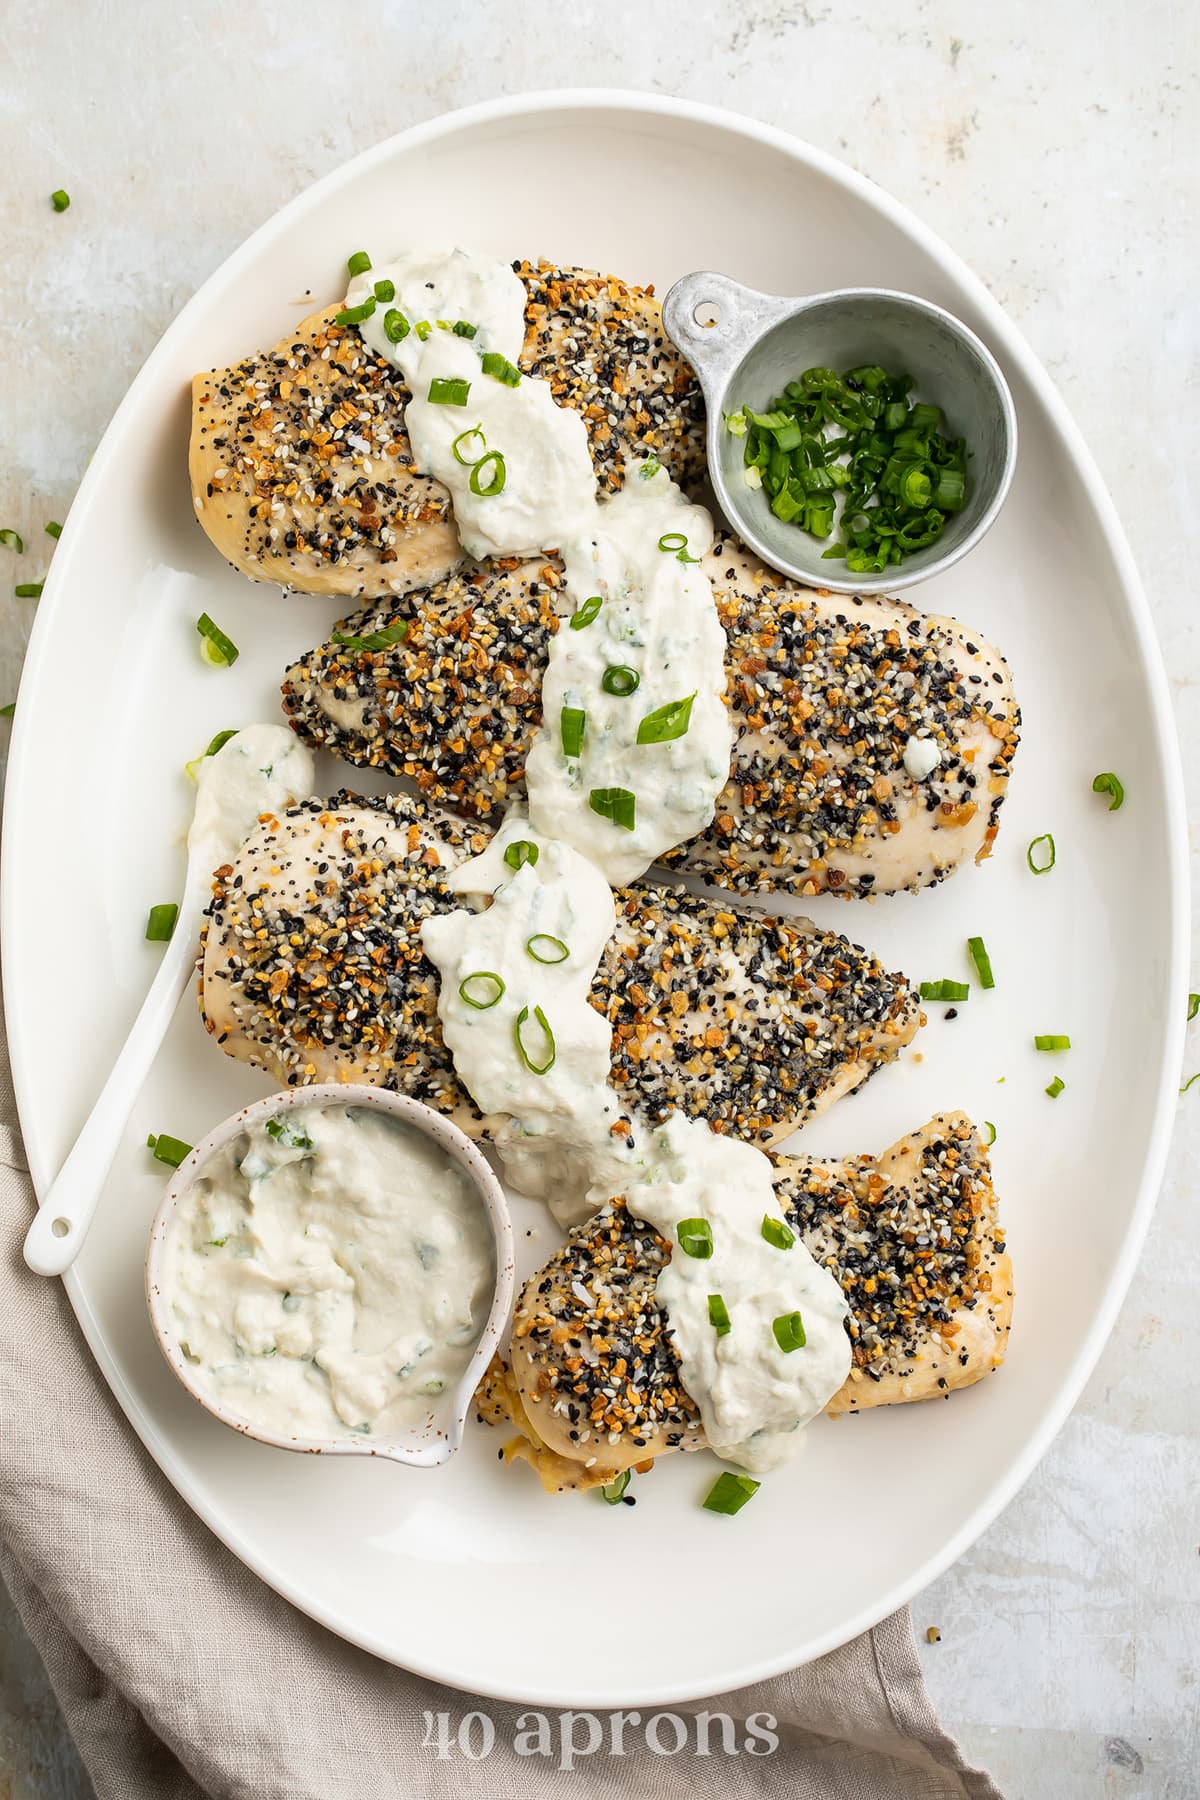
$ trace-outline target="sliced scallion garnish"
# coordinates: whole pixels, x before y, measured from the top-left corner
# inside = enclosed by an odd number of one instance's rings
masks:
[[[601,595],[594,595],[585,600],[568,621],[572,630],[581,630],[594,621],[601,609],[603,603]]]
[[[1057,1098],[1060,1093],[1065,1089],[1066,1084],[1060,1077],[1056,1076],[1046,1088],[1045,1091],[1048,1096],[1052,1098]]]
[[[350,276],[355,277],[370,270],[372,266],[370,256],[364,251],[360,250],[352,254],[347,260],[347,269]]]
[[[700,559],[691,557],[688,553],[688,539],[684,533],[666,533],[659,537],[657,548],[664,553],[673,555],[682,563],[697,563]]]
[[[1034,1046],[1039,1052],[1056,1053],[1068,1050],[1072,1047],[1069,1035],[1061,1034],[1041,1034],[1034,1037]]]
[[[629,665],[613,665],[606,668],[601,679],[601,687],[607,693],[616,697],[627,697],[637,690],[640,685],[640,674]]]
[[[150,1134],[147,1139],[147,1146],[157,1160],[173,1167],[178,1167],[192,1151],[193,1146],[168,1134]]]
[[[642,464],[639,470],[639,477],[643,480],[650,480],[660,472],[662,466],[656,455],[650,454]]]
[[[219,628],[207,613],[202,613],[196,623],[196,628],[201,638],[201,648],[204,659],[216,666],[231,666],[238,659],[239,650],[229,637]]]
[[[713,1239],[711,1226],[708,1220],[702,1217],[693,1217],[678,1221],[676,1228],[677,1241],[684,1253],[693,1258],[703,1260],[710,1259],[713,1254]]]
[[[390,308],[385,314],[383,324],[384,334],[388,342],[395,344],[405,340],[411,329],[410,322],[402,311],[395,308]]]
[[[586,725],[586,712],[582,709],[563,706],[560,715],[560,731],[561,745],[564,755],[574,758],[580,757]]]
[[[525,948],[528,955],[534,960],[544,965],[555,965],[567,961],[570,953],[566,943],[558,937],[545,933],[535,933],[526,940]]]
[[[462,466],[472,469],[486,450],[486,440],[480,423],[463,431],[452,441],[451,450],[455,460]],[[460,447],[470,439],[478,439],[478,449],[464,454]]]
[[[801,1313],[797,1310],[775,1318],[772,1323],[772,1331],[779,1348],[785,1353],[791,1353],[806,1345],[806,1335]]]
[[[465,339],[473,339],[477,333],[477,327],[472,323],[461,319],[453,323],[452,330],[453,334]]]
[[[1055,866],[1056,856],[1055,840],[1051,834],[1047,833],[1031,841],[1027,849],[1027,863],[1030,871],[1036,875],[1043,875]]]
[[[689,731],[691,714],[696,692],[684,698],[669,702],[649,713],[640,722],[636,740],[639,745],[654,744],[675,740],[685,735]]]
[[[215,735],[205,750],[185,765],[185,770],[190,779],[195,780],[197,770],[205,759],[216,754],[229,740],[237,734],[236,727],[219,732]]]
[[[408,622],[398,621],[368,634],[356,635],[334,631],[331,635],[331,641],[340,647],[362,652],[377,652],[385,650],[404,640],[408,631]]]
[[[919,989],[920,999],[935,1002],[955,1002],[968,1000],[970,991],[969,984],[945,979],[931,982],[922,982]]]
[[[377,302],[381,304],[388,304],[394,300],[396,291],[394,282],[387,278],[383,278],[376,281],[373,285],[373,294]]]
[[[612,1482],[603,1485],[597,1490],[604,1501],[610,1505],[618,1504],[622,1499],[630,1483],[631,1477],[631,1470],[627,1468],[618,1473]]]
[[[986,989],[994,989],[995,983],[991,963],[982,937],[972,937],[967,940],[968,949],[977,971],[981,988]]]
[[[1189,993],[1188,998],[1188,1005],[1187,1018],[1189,1022],[1195,1020],[1200,1009],[1200,993]]]
[[[514,387],[519,384],[521,377],[520,370],[501,354],[490,351],[484,353],[481,360],[482,372],[505,385]]]
[[[519,839],[509,844],[504,850],[504,862],[511,869],[518,870],[527,864],[533,867],[538,862],[540,853],[539,846],[529,840]]]
[[[179,909],[177,903],[159,903],[150,908],[145,931],[146,941],[157,942],[166,942],[170,940],[176,925]]]
[[[709,1294],[707,1298],[708,1319],[719,1337],[729,1333],[731,1329],[731,1318],[726,1304],[721,1294]]]
[[[313,1140],[308,1133],[288,1119],[277,1117],[267,1121],[265,1127],[267,1134],[275,1141],[285,1148],[296,1148],[304,1150],[311,1150],[315,1148]]]
[[[522,1030],[531,1013],[528,1006],[521,1009],[514,1023],[514,1036],[517,1048],[525,1067],[535,1075],[544,1076],[554,1064],[556,1057],[556,1046],[553,1031],[541,1007],[536,1005],[533,1009],[533,1016],[545,1035],[547,1050],[545,1061],[535,1063],[526,1049],[522,1036]]]
[[[428,321],[422,320],[415,323],[414,329],[419,340],[423,342],[429,338],[432,328]]]
[[[790,1250],[796,1241],[795,1234],[782,1219],[771,1214],[764,1214],[761,1227],[761,1235],[769,1243],[780,1250]]]
[[[739,1512],[760,1488],[761,1484],[750,1476],[724,1471],[713,1485],[703,1502],[704,1509],[723,1515],[732,1516]]]
[[[493,971],[476,971],[467,975],[460,984],[458,992],[464,1003],[476,1010],[489,1010],[499,1002],[506,990],[506,985],[501,977]],[[477,990],[473,993],[468,991],[472,986]]]
[[[1114,811],[1120,809],[1125,797],[1125,790],[1119,778],[1113,772],[1104,772],[1095,777],[1092,784],[1093,792],[1107,794],[1110,798],[1109,810]]]
[[[6,704],[0,708],[0,717],[11,718],[15,715],[15,701]]]
[[[17,584],[13,591],[18,598],[40,598],[45,583],[39,582]]]
[[[996,1140],[996,1128],[993,1122],[984,1120],[984,1124],[988,1133],[985,1144],[988,1149],[993,1146]]]
[[[0,529],[0,545],[13,550],[18,554],[22,554],[24,550],[24,543],[18,532],[10,528]]]
[[[50,198],[55,211],[61,213],[68,209],[70,205],[70,197],[66,190],[59,189],[52,192]]]
[[[1197,1073],[1192,1075],[1179,1089],[1180,1095],[1186,1094],[1193,1085],[1200,1080],[1200,1070]]]
[[[458,406],[466,406],[470,391],[470,382],[464,378],[452,377],[435,377],[430,381],[427,398],[430,403]]]
[[[44,530],[46,534],[57,540],[61,537],[63,526],[58,522],[53,520],[46,523]]]
[[[335,326],[347,327],[363,323],[374,314],[377,304],[373,296],[369,296],[359,304],[343,309],[336,314],[333,321]]]
[[[468,484],[471,492],[480,497],[494,497],[502,491],[506,483],[506,463],[503,454],[496,450],[490,450],[471,468]],[[485,478],[481,472],[489,467],[491,474]]]
[[[620,827],[632,831],[636,825],[636,797],[631,791],[620,788],[591,789],[589,803],[593,811]]]

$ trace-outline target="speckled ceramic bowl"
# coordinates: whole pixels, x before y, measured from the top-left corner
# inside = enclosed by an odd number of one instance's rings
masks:
[[[499,1181],[480,1151],[457,1127],[425,1105],[389,1091],[358,1084],[334,1084],[292,1089],[268,1096],[222,1121],[198,1144],[172,1177],[153,1221],[146,1258],[146,1293],[153,1330],[166,1360],[186,1390],[212,1415],[241,1434],[283,1449],[316,1454],[371,1456],[427,1468],[443,1463],[460,1447],[475,1390],[497,1346],[511,1310],[514,1282],[513,1234],[508,1207]],[[194,1383],[192,1367],[176,1340],[160,1276],[166,1240],[177,1204],[213,1156],[245,1129],[297,1107],[338,1105],[376,1109],[431,1138],[470,1178],[492,1229],[495,1260],[495,1288],[485,1327],[457,1389],[441,1397],[441,1405],[422,1425],[399,1437],[314,1439],[274,1434],[259,1429],[217,1403]]]
[[[948,311],[914,295],[867,287],[789,298],[762,293],[716,273],[695,273],[676,282],[663,301],[663,322],[669,336],[697,371],[706,401],[708,471],[721,509],[732,528],[769,564],[809,586],[853,593],[896,592],[950,568],[978,544],[995,519],[1008,492],[1016,462],[1017,430],[1014,404],[997,362],[978,337]],[[952,436],[963,436],[970,452],[965,507],[949,515],[940,538],[879,574],[850,574],[844,561],[822,557],[829,545],[773,515],[766,492],[745,482],[742,440],[725,429],[724,414],[747,404],[760,411],[805,369],[816,366],[841,370],[871,363],[913,376],[915,398],[941,406]]]

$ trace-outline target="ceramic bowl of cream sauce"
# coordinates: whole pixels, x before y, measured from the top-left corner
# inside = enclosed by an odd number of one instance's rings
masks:
[[[474,1392],[510,1315],[514,1276],[511,1220],[499,1181],[478,1149],[457,1127],[417,1101],[372,1087],[337,1083],[271,1094],[218,1125],[174,1173],[152,1225],[145,1272],[150,1317],[160,1348],[184,1387],[216,1418],[244,1434],[280,1448],[318,1453],[372,1455],[424,1467],[443,1463],[461,1443]]]

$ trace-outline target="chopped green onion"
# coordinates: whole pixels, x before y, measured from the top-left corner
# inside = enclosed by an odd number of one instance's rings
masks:
[[[190,779],[196,780],[196,772],[200,765],[205,759],[218,753],[221,748],[233,737],[238,734],[236,729],[227,729],[216,734],[210,742],[206,750],[185,765],[185,770]]]
[[[985,1120],[984,1123],[989,1135],[985,1141],[986,1147],[991,1148],[996,1140],[996,1126],[990,1121]]]
[[[0,717],[12,718],[15,713],[15,701],[7,704],[0,708]]]
[[[707,1300],[708,1318],[710,1323],[715,1329],[718,1336],[727,1335],[731,1329],[731,1319],[725,1302],[721,1294],[709,1294]]]
[[[744,409],[739,409],[731,413],[724,413],[724,421],[727,432],[735,437],[743,438],[747,435],[748,423]]]
[[[150,1134],[147,1139],[147,1146],[157,1160],[173,1167],[178,1167],[191,1153],[193,1146],[167,1134]]]
[[[571,629],[576,630],[582,629],[591,623],[598,615],[603,604],[602,597],[597,594],[588,598],[571,617],[569,621]]]
[[[655,454],[649,454],[639,469],[639,477],[643,480],[652,480],[660,471],[662,466]]]
[[[761,1236],[771,1245],[781,1250],[790,1250],[796,1241],[795,1234],[781,1218],[768,1213],[764,1215],[761,1227]]]
[[[1114,811],[1120,809],[1125,797],[1125,790],[1119,778],[1113,772],[1106,772],[1097,775],[1094,779],[1092,785],[1093,792],[1109,794],[1110,798],[1109,810]]]
[[[404,640],[408,631],[408,621],[399,621],[367,634],[348,634],[335,631],[331,634],[331,641],[341,647],[361,652],[377,652],[385,650]]]
[[[504,852],[504,862],[511,869],[518,870],[527,864],[532,867],[538,863],[540,852],[539,846],[531,840],[516,840],[507,846]]]
[[[44,529],[46,534],[57,540],[61,537],[63,526],[58,522],[53,520],[46,523]]]
[[[1065,1089],[1066,1084],[1060,1077],[1056,1076],[1046,1088],[1045,1091],[1048,1096],[1052,1098],[1057,1098],[1060,1093]]]
[[[57,189],[50,196],[54,211],[61,213],[68,209],[71,199],[65,189]]]
[[[690,1257],[702,1260],[710,1259],[713,1254],[713,1239],[711,1225],[707,1219],[700,1217],[693,1217],[680,1220],[676,1227],[677,1242],[684,1253]]]
[[[487,452],[471,469],[468,483],[471,493],[481,497],[494,497],[502,491],[506,482],[506,463],[502,452],[494,450]],[[485,481],[482,476],[481,471],[491,465],[493,474]]]
[[[454,459],[462,466],[472,469],[486,450],[486,440],[480,423],[463,431],[452,441],[451,448]],[[476,437],[479,441],[479,455],[463,454],[460,447],[465,441]]]
[[[373,285],[373,293],[377,302],[381,304],[387,304],[393,301],[396,293],[395,284],[389,279],[385,278],[376,281]]]
[[[477,327],[468,321],[460,319],[453,324],[452,329],[453,334],[465,339],[473,339],[477,332]]]
[[[607,667],[601,679],[601,687],[607,694],[618,697],[629,697],[640,685],[640,673],[626,665],[613,665]]]
[[[920,999],[937,1002],[955,1002],[968,1000],[970,991],[969,984],[948,980],[941,980],[932,982],[922,982],[919,989]]]
[[[460,984],[458,992],[464,1003],[476,1010],[489,1010],[497,1004],[506,990],[506,984],[499,975],[491,971],[476,971],[469,974]],[[483,996],[467,991],[474,984],[478,989],[478,984],[484,984]]]
[[[12,549],[18,554],[22,554],[24,550],[24,544],[22,539],[16,531],[10,528],[0,529],[0,545]]]
[[[589,801],[592,810],[600,816],[611,820],[614,824],[631,831],[635,829],[636,817],[636,797],[631,791],[620,788],[603,788],[590,790]]]
[[[354,306],[343,309],[336,314],[333,321],[335,326],[344,327],[360,324],[373,316],[376,309],[376,302],[373,296],[368,296],[364,301]]]
[[[38,599],[43,591],[44,583],[40,582],[24,583],[16,585],[14,591],[16,597]]]
[[[231,666],[238,659],[239,651],[236,645],[224,634],[207,613],[202,613],[195,626],[201,637],[201,650],[206,660],[217,666]]]
[[[676,559],[684,563],[697,563],[700,559],[691,557],[688,553],[688,540],[685,534],[675,532],[663,534],[658,541],[658,549],[664,553],[676,555]]]
[[[1200,993],[1189,993],[1188,1000],[1188,1005],[1187,1018],[1189,1022],[1195,1020],[1200,1009]]]
[[[267,1134],[274,1140],[286,1148],[295,1148],[312,1151],[315,1147],[313,1140],[305,1130],[286,1119],[277,1117],[267,1121],[265,1127]]]
[[[1197,1073],[1192,1075],[1179,1089],[1180,1095],[1186,1094],[1189,1090],[1200,1078],[1200,1070]]]
[[[981,988],[986,990],[993,989],[995,984],[991,963],[983,939],[979,937],[970,937],[968,941],[968,949],[976,968],[979,978]]]
[[[371,260],[367,252],[361,250],[352,254],[347,260],[347,269],[350,276],[355,277],[370,270],[372,266]]]
[[[464,378],[436,377],[430,381],[427,398],[430,403],[462,406],[466,405],[470,390],[470,382]]]
[[[806,1345],[806,1336],[801,1313],[797,1310],[774,1319],[772,1325],[773,1334],[780,1349],[785,1353],[791,1353]]]
[[[724,1471],[718,1478],[703,1502],[704,1509],[727,1516],[733,1516],[741,1510],[760,1488],[761,1484],[750,1476]]]
[[[688,733],[692,708],[696,696],[694,692],[685,698],[667,703],[646,715],[640,722],[636,740],[639,745],[662,743],[680,738]]]
[[[417,322],[414,328],[419,340],[423,342],[429,338],[432,328],[428,321],[422,320]]]
[[[153,942],[166,942],[170,940],[177,922],[179,907],[174,903],[155,904],[150,910],[145,931],[145,940]]]
[[[1068,1035],[1060,1034],[1035,1035],[1034,1042],[1035,1049],[1041,1052],[1056,1053],[1071,1049],[1071,1040]]]
[[[561,745],[564,755],[574,758],[581,755],[583,741],[586,724],[586,710],[565,706],[561,709],[560,720]]]
[[[556,1046],[553,1032],[540,1005],[533,1008],[534,1017],[544,1033],[548,1044],[548,1055],[543,1063],[535,1063],[527,1052],[522,1039],[522,1029],[529,1016],[530,1009],[527,1005],[518,1013],[514,1026],[514,1035],[517,1047],[525,1067],[531,1072],[539,1076],[545,1075],[553,1065],[556,1059]]]
[[[1034,875],[1043,875],[1055,866],[1056,856],[1056,849],[1053,836],[1047,833],[1031,841],[1027,850],[1027,865]]]
[[[506,385],[514,387],[519,384],[521,377],[520,370],[500,353],[488,351],[484,353],[481,360],[482,372]]]
[[[393,344],[403,341],[409,333],[411,328],[409,321],[400,309],[390,308],[384,315],[383,328],[386,339]],[[417,335],[421,335],[419,325]]]
[[[537,933],[528,938],[525,945],[526,952],[536,961],[545,965],[554,965],[567,961],[570,953],[567,944],[558,937],[544,933]],[[546,954],[542,946],[546,946],[558,954]]]
[[[619,1472],[612,1482],[601,1486],[598,1491],[602,1499],[609,1505],[615,1505],[621,1501],[630,1483],[631,1477],[631,1470],[627,1468]]]

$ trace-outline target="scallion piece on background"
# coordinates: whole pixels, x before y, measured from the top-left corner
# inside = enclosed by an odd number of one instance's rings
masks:
[[[760,1488],[761,1484],[750,1476],[723,1471],[702,1503],[704,1509],[723,1515],[732,1516],[739,1512]]]
[[[1194,1074],[1180,1087],[1179,1092],[1181,1095],[1186,1094],[1193,1085],[1200,1080],[1200,1071]]]
[[[985,1141],[986,1147],[991,1148],[996,1140],[996,1128],[993,1122],[984,1120],[984,1122],[988,1135]]]
[[[1031,841],[1027,849],[1027,863],[1030,871],[1036,875],[1043,875],[1055,866],[1056,850],[1054,838],[1051,834],[1047,833]]]
[[[533,1016],[545,1035],[546,1043],[546,1055],[542,1062],[535,1062],[524,1045],[522,1033],[531,1011],[528,1006],[522,1008],[514,1022],[514,1037],[521,1058],[528,1071],[543,1077],[555,1063],[557,1051],[553,1031],[541,1007],[537,1005],[533,1009]]]
[[[399,621],[364,635],[345,634],[336,631],[331,634],[331,641],[340,647],[362,652],[381,652],[404,640],[408,631],[408,622]]]
[[[995,988],[994,977],[990,960],[984,941],[981,937],[970,937],[968,941],[968,949],[977,971],[981,988],[988,990]]]
[[[629,665],[612,665],[606,668],[601,679],[601,686],[604,692],[616,697],[627,697],[637,690],[640,685],[640,674]]]
[[[601,1486],[598,1490],[601,1497],[607,1504],[612,1505],[618,1504],[625,1494],[631,1480],[631,1470],[627,1468],[618,1473],[612,1482]]]
[[[1056,1076],[1046,1088],[1045,1091],[1048,1096],[1052,1098],[1057,1098],[1060,1093],[1065,1089],[1066,1084],[1060,1077]]]
[[[167,1134],[150,1134],[147,1139],[147,1146],[157,1160],[173,1167],[179,1167],[191,1152],[193,1146]]]
[[[205,750],[185,765],[185,771],[189,778],[194,781],[197,777],[197,770],[205,759],[216,754],[229,740],[237,734],[236,729],[232,728],[221,731],[214,736]]]
[[[15,586],[14,592],[17,598],[30,598],[35,599],[40,598],[44,586],[44,582],[21,583]]]
[[[370,270],[372,266],[369,254],[361,250],[352,254],[347,260],[347,269],[350,276],[355,277]]]
[[[791,1353],[806,1345],[806,1336],[801,1313],[797,1310],[773,1319],[772,1331],[779,1348],[785,1353]]]
[[[219,628],[207,613],[202,613],[196,623],[196,628],[201,638],[201,649],[205,660],[216,666],[231,666],[238,659],[239,650],[229,637]]]
[[[970,992],[969,984],[946,979],[930,982],[922,982],[919,989],[920,999],[936,1002],[958,1002],[968,1000]]]
[[[761,1227],[761,1235],[768,1243],[781,1250],[790,1250],[795,1242],[795,1234],[782,1219],[770,1214],[764,1214]]]
[[[700,1217],[681,1219],[676,1225],[676,1235],[680,1248],[690,1257],[701,1260],[711,1259],[713,1252],[713,1240],[711,1226],[707,1219]]]
[[[470,382],[464,378],[452,377],[434,377],[430,382],[427,397],[430,404],[441,404],[457,406],[466,406],[470,391]]]
[[[567,944],[561,939],[548,933],[536,933],[526,940],[525,948],[528,955],[534,960],[544,965],[557,965],[569,959],[570,952]]]
[[[1071,1040],[1068,1034],[1042,1034],[1035,1035],[1034,1042],[1035,1049],[1041,1052],[1056,1053],[1071,1049]]]
[[[15,715],[15,701],[7,704],[0,708],[0,717],[11,718]]]
[[[572,630],[579,630],[584,628],[597,618],[603,604],[602,597],[598,595],[594,595],[585,600],[568,621]]]
[[[620,827],[631,831],[635,829],[636,819],[636,797],[631,791],[620,788],[591,789],[589,803],[593,811]]]
[[[459,995],[464,1003],[476,1010],[489,1010],[499,1002],[506,990],[506,985],[501,977],[493,971],[476,971],[467,975],[459,985]]]
[[[1200,993],[1189,993],[1188,1000],[1188,1005],[1187,1018],[1189,1022],[1195,1020],[1200,1009]]]
[[[654,744],[675,740],[685,735],[689,731],[691,714],[696,692],[679,700],[669,702],[649,713],[640,722],[636,740],[639,745]]]
[[[504,850],[504,861],[507,866],[515,871],[528,864],[533,867],[539,860],[540,850],[538,845],[529,840],[520,839],[510,843]]]
[[[68,209],[70,205],[70,197],[66,190],[60,188],[52,192],[50,197],[52,205],[55,211],[61,213]]]
[[[583,739],[586,727],[586,710],[563,706],[560,715],[560,730],[561,746],[565,756],[575,758],[581,755]]]
[[[153,942],[168,942],[172,936],[178,916],[178,905],[174,903],[161,903],[153,906],[149,913],[145,933],[146,940]]]
[[[13,550],[18,554],[22,554],[24,550],[24,543],[18,532],[10,528],[0,529],[0,545]]]
[[[1104,772],[1094,777],[1092,785],[1093,792],[1107,794],[1110,798],[1109,811],[1119,810],[1124,801],[1125,791],[1119,778],[1113,772]]]
[[[731,1329],[731,1319],[725,1302],[721,1294],[709,1294],[707,1298],[708,1319],[719,1337],[727,1335]]]
[[[58,522],[53,520],[46,523],[44,530],[46,534],[57,540],[61,537],[63,526]]]
[[[374,314],[377,304],[373,296],[369,296],[357,305],[339,311],[335,316],[333,322],[335,326],[347,327],[363,323]]]

